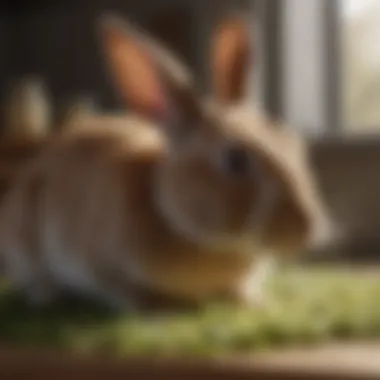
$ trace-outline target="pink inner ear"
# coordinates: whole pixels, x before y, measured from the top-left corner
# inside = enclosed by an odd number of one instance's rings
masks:
[[[249,32],[244,22],[238,19],[229,19],[220,24],[214,36],[212,56],[213,70],[214,89],[216,97],[221,101],[226,103],[239,101],[243,97],[246,77],[247,72],[249,67],[252,63],[250,59],[250,45]]]
[[[139,43],[140,42],[135,40],[116,28],[107,27],[103,34],[106,53],[110,66],[110,70],[119,91],[128,108],[147,117],[161,120],[167,118],[168,114],[168,110],[167,97],[165,93],[164,84],[160,77],[159,72],[154,61]]]

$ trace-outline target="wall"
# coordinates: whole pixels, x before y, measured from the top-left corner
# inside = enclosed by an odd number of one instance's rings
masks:
[[[95,30],[95,20],[102,11],[116,11],[147,27],[151,20],[165,10],[179,8],[185,10],[185,17],[181,17],[185,36],[181,45],[176,49],[195,70],[201,79],[201,87],[205,90],[209,84],[208,62],[209,58],[209,36],[219,15],[229,11],[243,9],[246,15],[254,3],[250,0],[241,0],[233,2],[226,0],[195,1],[185,0],[180,2],[173,0],[141,0],[137,2],[116,0],[82,0],[75,3],[71,2],[26,12],[10,20],[13,29],[12,42],[12,51],[16,64],[12,68],[11,77],[15,78],[26,73],[36,73],[42,75],[47,80],[53,96],[57,102],[75,92],[84,93],[98,93],[98,99],[106,109],[121,106],[107,80],[100,53]]]
[[[361,260],[367,257],[380,259],[379,253],[380,249],[380,139],[369,138],[362,139],[343,140],[339,139],[323,140],[310,140],[310,147],[311,161],[319,183],[322,194],[328,205],[332,216],[343,231],[343,239],[338,242],[337,250],[345,257],[352,255],[353,259]]]
[[[60,100],[76,93],[95,93],[105,108],[114,108],[120,106],[114,93],[107,79],[96,35],[95,20],[101,12],[105,10],[116,11],[144,25],[159,11],[163,11],[176,2],[172,0],[167,0],[156,2],[151,0],[129,1],[82,0],[77,2],[27,12],[11,20],[16,31],[12,38],[17,41],[14,45],[13,51],[17,64],[13,69],[12,76],[16,77],[28,73],[36,73],[42,75],[48,82],[49,87],[55,100]],[[189,1],[181,4],[187,11],[188,19],[182,22],[187,26],[194,15],[195,9]],[[193,57],[191,42],[184,49],[189,57]]]
[[[11,33],[11,24],[9,20],[8,15],[3,11],[0,15],[0,83],[6,84],[8,76],[10,72],[10,68],[12,64],[12,60],[10,50],[10,39],[9,37]],[[4,96],[4,86],[3,84],[1,93],[1,97]]]

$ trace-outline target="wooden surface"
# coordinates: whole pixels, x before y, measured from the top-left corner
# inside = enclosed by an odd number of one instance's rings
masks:
[[[95,358],[89,357],[71,357],[56,353],[29,352],[4,349],[0,351],[0,379],[24,380],[39,379],[75,380],[90,379],[94,380],[107,379],[117,380],[126,379],[174,379],[221,380],[260,379],[271,380],[279,379],[288,380],[292,379],[297,380],[338,380],[342,379],[353,380],[380,380],[380,344],[358,344],[349,346],[333,346],[307,350],[293,350],[271,355],[267,354],[247,358],[233,359],[224,358],[212,360],[201,359],[183,360],[161,360],[157,358],[145,359],[107,360],[104,356]]]
[[[322,374],[333,373],[340,374],[348,378],[352,377],[365,379],[370,378],[380,379],[380,343],[374,343],[370,344],[359,343],[348,345],[334,345],[319,347],[307,350],[301,349],[294,349],[281,352],[271,355],[264,355],[256,361],[262,366],[266,366],[276,368],[280,368],[284,371],[310,372],[316,374]]]

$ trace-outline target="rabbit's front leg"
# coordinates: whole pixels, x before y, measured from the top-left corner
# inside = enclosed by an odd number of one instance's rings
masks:
[[[264,259],[254,265],[244,278],[236,286],[236,287],[229,292],[229,298],[240,306],[257,309],[265,309],[269,307],[269,302],[268,297],[265,292],[265,285],[269,275],[273,267],[273,264],[271,260]]]
[[[246,307],[251,307],[260,309],[265,308],[266,304],[266,299],[264,289],[264,281],[260,279],[259,281],[256,277],[256,273],[251,275],[251,276],[244,280],[236,290],[235,298],[239,305]]]

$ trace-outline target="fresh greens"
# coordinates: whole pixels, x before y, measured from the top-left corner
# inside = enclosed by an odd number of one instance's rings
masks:
[[[41,311],[31,311],[4,285],[0,290],[0,340],[2,344],[26,347],[54,347],[76,352],[88,352],[99,351],[114,355],[142,354],[167,355],[211,355],[223,353],[235,354],[273,348],[282,345],[313,344],[329,340],[356,339],[380,339],[380,272],[369,274],[363,271],[351,272],[334,269],[291,269],[283,272],[273,278],[268,287],[268,308],[264,310],[245,310],[225,305],[210,305],[201,311],[186,314],[143,317],[135,315],[125,316],[116,316],[106,312],[99,305],[63,304]]]

